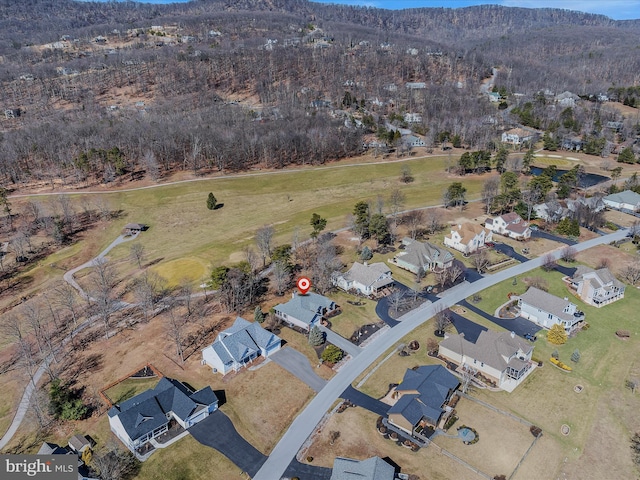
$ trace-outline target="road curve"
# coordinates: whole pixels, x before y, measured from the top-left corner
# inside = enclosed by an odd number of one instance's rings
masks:
[[[434,303],[427,303],[403,316],[400,323],[365,347],[359,355],[348,362],[327,384],[295,419],[273,450],[267,460],[252,480],[269,480],[280,479],[300,448],[312,433],[326,412],[347,387],[382,354],[416,328],[434,316],[439,305],[450,307],[465,298],[512,277],[523,274],[542,265],[544,257],[540,257],[483,278],[469,285],[467,289],[455,291]],[[612,242],[624,238],[628,231],[624,229],[608,235],[588,240],[574,246],[577,251],[582,251],[595,246]],[[561,253],[561,248],[551,253],[558,259]]]

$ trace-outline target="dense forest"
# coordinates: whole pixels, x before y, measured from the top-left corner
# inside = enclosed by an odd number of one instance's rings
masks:
[[[635,106],[635,87],[640,58],[629,54],[640,27],[636,21],[617,22],[602,16],[552,9],[526,9],[485,6],[460,9],[415,9],[392,11],[364,7],[330,6],[299,0],[197,0],[182,4],[154,5],[125,2],[89,3],[66,0],[0,1],[0,103],[5,114],[1,122],[0,180],[8,188],[35,181],[79,185],[145,176],[156,180],[180,168],[200,175],[212,170],[240,170],[259,166],[280,168],[291,164],[320,163],[360,153],[367,134],[385,138],[390,128],[409,127],[431,147],[452,136],[464,147],[493,149],[500,132],[519,124],[549,131],[555,136],[590,135],[612,143],[635,136],[636,126],[595,101],[561,109],[540,92],[560,93],[567,90],[589,100],[609,91],[613,100],[625,93],[625,104]],[[480,84],[496,68],[495,88],[503,97],[499,109],[480,94]],[[603,125],[620,121],[613,135]],[[418,113],[407,123],[405,114]],[[410,81],[420,87],[405,88]]]

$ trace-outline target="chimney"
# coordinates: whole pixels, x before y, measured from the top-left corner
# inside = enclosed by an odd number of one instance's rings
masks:
[[[461,224],[458,224],[458,229],[461,229]]]
[[[510,336],[511,334],[511,338],[515,338],[515,332],[513,331],[511,331]]]
[[[368,261],[364,261],[364,266],[368,266]]]
[[[568,297],[564,297],[564,300],[567,301],[569,300]]]

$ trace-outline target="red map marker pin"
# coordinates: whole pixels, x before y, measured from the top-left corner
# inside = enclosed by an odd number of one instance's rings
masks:
[[[306,277],[302,277],[298,279],[297,283],[297,287],[302,295],[303,295],[307,294],[310,289],[311,285],[311,281],[307,278]]]

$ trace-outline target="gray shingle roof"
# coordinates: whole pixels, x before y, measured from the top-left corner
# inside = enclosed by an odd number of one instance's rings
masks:
[[[275,341],[280,339],[277,336],[265,330],[257,323],[250,322],[238,316],[233,325],[219,334],[215,341],[211,346],[222,361],[227,364],[233,361],[240,362],[248,356],[254,353],[266,348]]]
[[[534,287],[529,287],[527,291],[519,297],[523,302],[552,314],[563,320],[573,321],[574,319],[573,313],[567,313],[563,310],[568,306],[573,304],[567,300],[566,300]]]
[[[453,335],[446,338],[440,343],[441,346],[458,354],[463,354],[468,357],[476,360],[500,371],[504,371],[509,364],[505,358],[510,359],[520,350],[526,355],[530,353],[533,347],[519,337],[507,332],[499,333],[489,330],[481,332],[475,343],[470,342],[465,339],[463,335]]]
[[[333,304],[331,300],[321,295],[311,292],[304,295],[294,295],[292,299],[286,303],[277,305],[274,308],[275,310],[286,314],[291,317],[295,318],[307,324],[311,324],[316,317],[322,314],[323,309],[331,309]]]
[[[608,195],[603,198],[604,201],[608,201],[618,203],[624,203],[634,205],[640,204],[640,194],[630,190],[625,190],[625,191]]]
[[[405,251],[396,256],[404,262],[419,268],[423,268],[430,263],[445,264],[453,260],[453,255],[449,251],[428,242],[420,242],[409,238],[405,238],[402,243],[406,246]]]
[[[391,273],[390,269],[383,263],[381,262],[370,264],[362,264],[356,261],[349,270],[343,276],[344,279],[348,281],[354,281],[366,286],[370,287],[377,283],[380,278]],[[393,280],[389,278],[382,281],[382,284],[388,284],[393,282]]]
[[[345,458],[337,457],[334,461],[332,474],[329,480],[393,480],[395,476],[395,468],[380,458],[376,456],[361,461]]]
[[[219,400],[209,386],[194,393],[179,381],[163,377],[154,388],[146,391],[112,407],[108,412],[109,417],[118,416],[125,430],[131,439],[135,440],[168,422],[167,413],[172,412],[177,417],[184,420],[202,405],[201,401],[205,399],[213,400],[208,405],[215,403]]]

